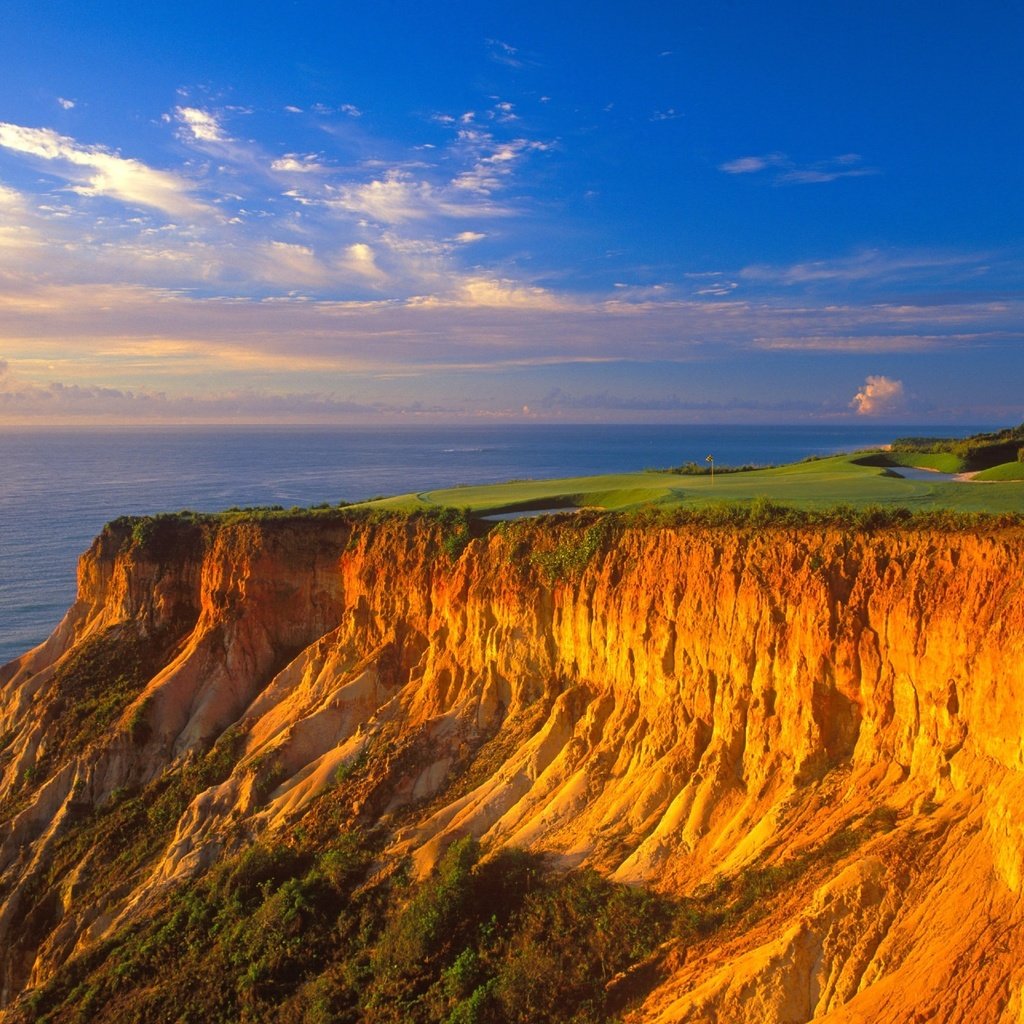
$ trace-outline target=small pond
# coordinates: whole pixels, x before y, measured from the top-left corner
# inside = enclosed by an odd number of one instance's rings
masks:
[[[558,507],[554,508],[519,510],[492,514],[479,517],[484,521],[508,521],[541,516],[568,513],[575,513],[581,510],[576,507]]]

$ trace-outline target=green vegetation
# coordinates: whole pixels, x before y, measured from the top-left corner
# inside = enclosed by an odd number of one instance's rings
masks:
[[[82,752],[93,740],[109,731],[141,692],[162,662],[165,639],[159,632],[143,637],[130,632],[126,627],[117,626],[80,643],[60,666],[41,697],[36,712],[46,720],[46,744],[36,763],[24,771],[18,785],[0,804],[0,821],[10,817],[33,785],[52,774],[54,770]],[[126,724],[133,738],[141,742],[145,737],[144,708],[139,707]]]
[[[1024,424],[1015,427],[974,435],[965,439],[897,438],[890,447],[893,454],[949,454],[959,459],[963,469],[970,471],[986,469],[1016,460],[1024,438]]]
[[[456,561],[472,538],[470,514],[468,510],[448,507],[436,511],[436,521],[440,529],[441,537],[441,546],[450,561]]]
[[[328,840],[303,835],[284,842],[256,842],[173,894],[157,913],[68,964],[51,983],[32,995],[14,1014],[14,1020],[55,1021],[223,1022],[240,1020],[412,1024],[432,1022],[594,1022],[609,1020],[613,999],[606,987],[615,975],[648,955],[672,931],[673,904],[644,891],[610,883],[591,871],[562,874],[549,871],[539,857],[514,849],[482,861],[479,843],[467,838],[452,845],[428,881],[413,886],[400,871],[366,884],[374,846],[356,833],[341,831]]]
[[[25,919],[24,931],[45,930],[50,917],[59,913],[52,898],[60,885],[77,869],[87,867],[82,873],[82,896],[93,893],[101,903],[108,894],[119,891],[165,849],[181,816],[197,794],[227,778],[240,753],[241,739],[237,731],[230,728],[206,754],[176,767],[138,792],[117,791],[106,805],[89,808],[84,816],[50,848],[46,873],[39,878],[33,898],[23,901],[20,909]]]
[[[774,464],[763,465],[745,464],[740,466],[720,465],[715,465],[712,471],[711,464],[701,464],[691,461],[665,469],[655,469],[649,471],[689,476],[711,476],[712,472],[716,475],[749,472],[761,469],[776,468]]]
[[[716,467],[713,482],[708,467],[690,463],[665,470],[546,480],[519,480],[498,484],[448,488],[397,496],[353,508],[412,513],[447,507],[465,509],[477,515],[534,510],[593,508],[624,511],[651,504],[668,507],[700,508],[727,502],[748,504],[760,497],[775,504],[816,512],[839,506],[860,509],[871,506],[927,511],[1024,513],[1024,490],[1014,485],[1018,478],[1007,468],[986,479],[997,481],[986,488],[937,476],[934,481],[902,478],[897,475],[900,466],[934,469],[943,473],[978,470],[1017,461],[1024,437],[1023,426],[961,440],[901,438],[890,450],[811,458],[791,465],[768,467]]]
[[[978,472],[974,480],[980,481],[1024,481],[1024,460],[1023,461],[1009,462]]]
[[[861,460],[861,464],[883,467],[906,467],[933,470],[937,472],[950,474],[962,472],[967,468],[962,457],[951,452],[890,451],[880,454],[866,457]]]
[[[215,514],[182,513],[115,520],[108,528],[122,531],[157,557],[178,544],[195,543],[196,532],[210,527],[255,524],[268,526],[320,521],[372,525],[412,515],[438,527],[440,548],[450,561],[456,561],[471,540],[489,528],[481,517],[498,513],[588,509],[631,511],[652,506],[663,509],[714,510],[726,504],[748,506],[758,500],[780,507],[819,513],[831,511],[832,520],[847,519],[849,510],[906,509],[914,513],[1024,513],[1024,490],[1017,486],[1024,476],[1018,454],[1024,449],[1024,426],[965,439],[898,439],[889,450],[810,458],[784,467],[716,466],[713,479],[708,467],[688,462],[671,469],[548,480],[517,480],[499,484],[455,487],[370,500],[363,503],[286,509],[276,506],[229,510]],[[550,578],[568,577],[577,571],[574,554],[548,552],[537,560]],[[900,466],[937,470],[935,479],[910,479],[898,476]],[[973,472],[988,486],[946,479],[942,474]]]
[[[412,513],[449,506],[469,510],[478,515],[536,509],[579,508],[633,510],[650,505],[666,508],[701,509],[728,503],[749,504],[759,497],[778,506],[820,512],[836,508],[904,508],[915,512],[1024,513],[1024,492],[1009,474],[999,482],[983,487],[961,481],[899,478],[892,470],[900,464],[888,453],[878,452],[830,457],[779,467],[716,475],[713,484],[709,475],[677,476],[659,471],[454,488],[401,496],[363,507]],[[894,456],[921,467],[959,469],[947,452],[932,456]]]
[[[608,535],[609,525],[606,520],[601,519],[583,529],[582,536],[576,535],[577,531],[563,536],[553,547],[528,551],[528,559],[539,568],[543,577],[549,582],[560,580],[577,580],[591,560],[603,547]]]
[[[611,883],[592,870],[555,872],[540,856],[511,848],[485,858],[478,842],[468,837],[451,845],[428,880],[412,884],[403,869],[375,869],[378,841],[344,826],[342,805],[325,796],[313,821],[284,837],[251,841],[204,875],[177,888],[154,913],[66,964],[54,979],[11,1012],[16,1022],[226,1022],[233,1021],[402,1024],[612,1024],[657,983],[659,961],[666,953],[717,938],[722,931],[749,928],[806,878],[815,877],[877,833],[896,827],[896,813],[884,806],[858,824],[843,827],[821,845],[777,864],[756,863],[735,876],[722,876],[692,896],[675,901],[643,889]]]

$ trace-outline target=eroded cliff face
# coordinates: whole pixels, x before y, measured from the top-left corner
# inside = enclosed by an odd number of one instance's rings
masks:
[[[291,829],[341,778],[351,820],[386,832],[384,859],[407,855],[422,875],[459,836],[545,851],[566,867],[590,865],[611,878],[685,895],[752,865],[809,864],[794,882],[771,894],[755,926],[659,954],[647,997],[628,1019],[638,1022],[1024,1021],[1024,603],[1021,599],[1024,535],[1018,528],[976,533],[609,526],[565,518],[496,528],[450,557],[436,525],[401,518],[378,523],[324,519],[193,527],[141,544],[126,527],[108,529],[80,562],[78,600],[49,641],[1,671],[0,954],[6,1003],[120,927],[253,833]],[[51,878],[52,853],[85,815],[201,756],[230,729],[236,752],[227,776],[198,790],[130,881],[100,895],[90,887],[90,852],[67,877]],[[75,701],[53,683],[76,656],[126,644],[147,653],[103,733],[84,737],[56,726]],[[553,557],[586,547],[590,560]],[[857,844],[835,842],[855,829]]]

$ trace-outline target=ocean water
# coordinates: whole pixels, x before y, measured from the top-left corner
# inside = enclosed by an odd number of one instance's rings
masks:
[[[950,435],[950,428],[862,425],[826,427],[732,426],[521,425],[443,427],[305,428],[0,429],[0,665],[44,640],[74,598],[76,560],[107,521],[120,515],[191,509],[202,512],[255,504],[303,505],[510,479],[572,476],[670,466],[714,454],[718,464],[779,463],[885,443],[898,435]],[[960,428],[954,432],[966,435],[976,428]]]

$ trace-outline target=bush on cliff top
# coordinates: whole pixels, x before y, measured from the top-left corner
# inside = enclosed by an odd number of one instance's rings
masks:
[[[889,529],[933,530],[947,532],[962,532],[983,529],[1017,527],[1024,526],[1024,515],[1016,513],[961,512],[950,510],[913,510],[905,507],[873,505],[859,507],[839,505],[823,509],[800,509],[776,503],[765,497],[760,497],[749,503],[728,502],[702,507],[648,505],[636,510],[608,514],[611,520],[624,526],[645,527],[679,527],[686,526],[740,528],[835,528],[865,531]]]
[[[495,529],[533,531],[541,529],[563,538],[555,551],[522,551],[550,580],[576,577],[615,527],[816,528],[871,530],[899,528],[956,532],[1024,526],[1024,513],[963,512],[952,510],[914,510],[906,507],[874,505],[859,507],[839,505],[821,509],[800,509],[761,496],[749,501],[727,501],[701,506],[650,504],[622,511],[591,510],[550,524],[543,520],[520,520],[515,523],[490,523],[468,509],[442,506],[411,510],[337,506],[285,509],[275,506],[227,510],[221,513],[180,512],[138,517],[121,517],[108,523],[104,531],[123,534],[155,560],[165,561],[185,552],[195,552],[201,544],[204,528],[250,524],[285,526],[293,523],[332,522],[369,527],[394,523],[422,523],[440,530],[440,547],[451,561],[456,561],[470,541]],[[583,538],[571,539],[582,531]]]

